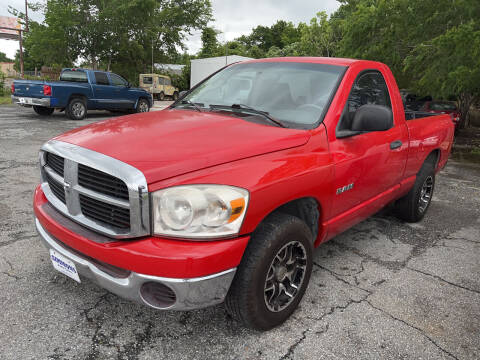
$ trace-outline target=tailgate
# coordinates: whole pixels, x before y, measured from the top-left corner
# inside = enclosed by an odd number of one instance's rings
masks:
[[[42,97],[44,96],[43,89],[43,85],[46,84],[42,81],[15,81],[14,83],[15,91],[14,95],[16,96],[31,97]]]

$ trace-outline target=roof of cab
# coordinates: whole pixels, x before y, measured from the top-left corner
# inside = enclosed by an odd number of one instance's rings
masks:
[[[331,65],[344,66],[349,66],[354,63],[362,61],[366,61],[367,60],[362,60],[342,58],[326,57],[277,57],[275,58],[253,59],[254,60],[245,61],[242,63],[261,62],[294,62],[311,63],[315,63]]]

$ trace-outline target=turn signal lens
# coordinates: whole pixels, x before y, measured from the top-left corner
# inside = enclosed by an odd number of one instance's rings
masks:
[[[14,94],[15,92],[15,87],[13,83],[11,85],[11,93]]]

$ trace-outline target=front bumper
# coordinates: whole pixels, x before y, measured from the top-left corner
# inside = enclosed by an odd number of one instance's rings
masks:
[[[51,105],[51,98],[49,97],[40,98],[28,97],[17,96],[11,95],[12,103],[17,104],[23,106],[35,106],[50,107]]]
[[[191,310],[205,307],[223,302],[236,272],[236,268],[232,268],[213,275],[185,279],[161,277],[141,274],[135,272],[109,268],[107,264],[103,264],[66,246],[56,239],[45,230],[36,217],[35,222],[37,230],[45,246],[61,254],[74,262],[78,273],[111,292],[123,298],[141,303],[157,309],[180,310]],[[150,289],[152,284],[160,284],[158,297],[152,297]],[[166,302],[162,300],[173,292],[174,296],[170,296],[171,302]]]

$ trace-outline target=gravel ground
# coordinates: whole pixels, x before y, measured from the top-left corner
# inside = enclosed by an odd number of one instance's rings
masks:
[[[108,117],[108,113],[92,113],[86,121],[70,121],[58,113],[46,118],[37,117],[32,110],[9,106],[0,107],[0,306],[0,359],[7,359],[256,359],[479,359],[480,353],[480,166],[451,162],[437,178],[436,192],[428,214],[422,223],[411,225],[401,222],[384,211],[316,249],[315,264],[309,287],[300,307],[284,325],[269,332],[261,333],[245,329],[226,315],[223,305],[191,312],[160,312],[121,299],[84,280],[80,285],[53,270],[46,251],[35,232],[31,205],[33,189],[38,182],[37,152],[42,143],[54,136],[67,130]]]

